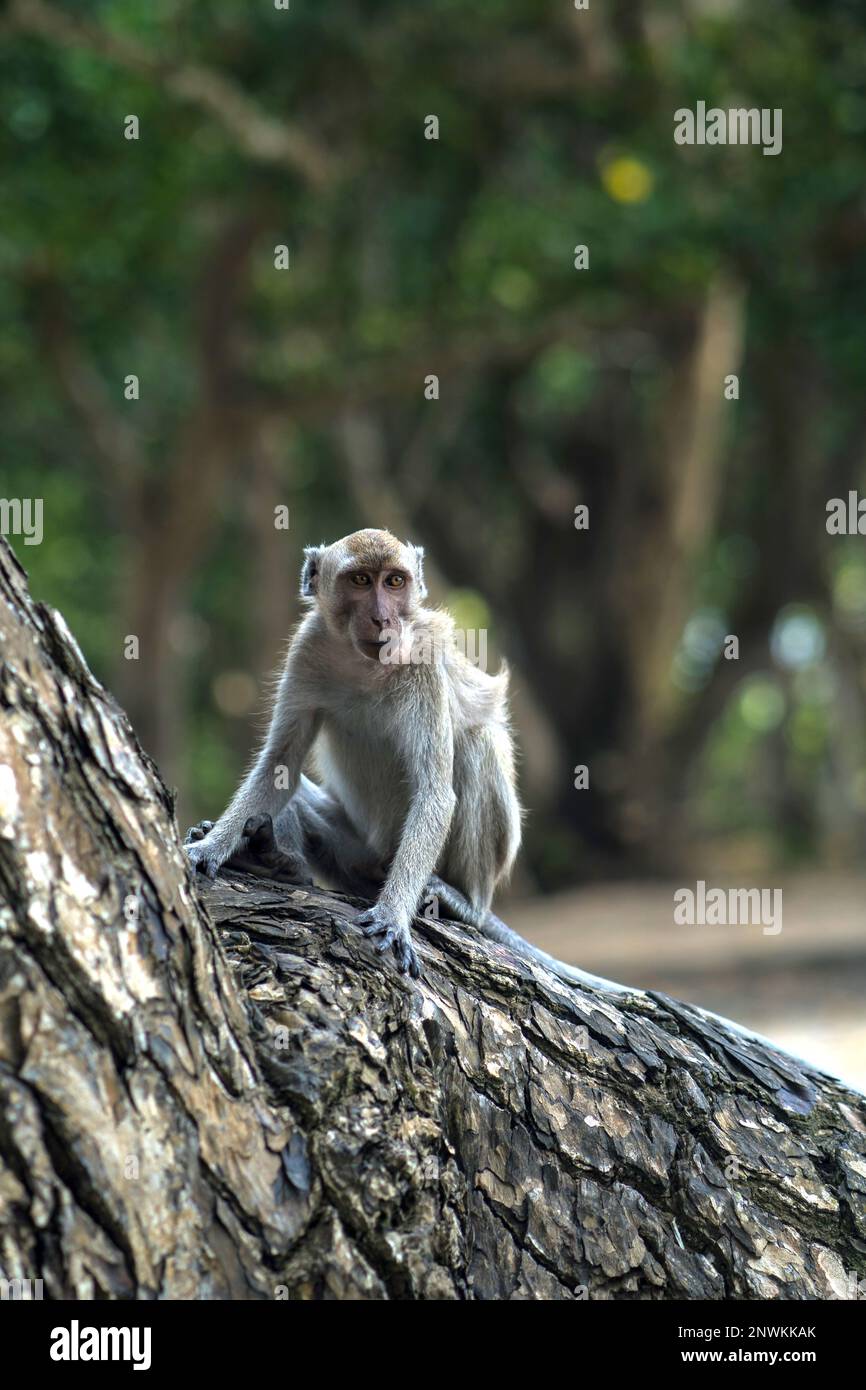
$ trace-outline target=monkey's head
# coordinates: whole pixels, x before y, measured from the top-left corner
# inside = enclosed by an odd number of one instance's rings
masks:
[[[402,648],[409,637],[412,620],[427,592],[423,578],[423,549],[410,544],[403,544],[386,531],[365,528],[330,545],[306,548],[301,577],[301,596],[314,602],[329,630],[349,641],[366,659],[381,660],[384,651]]]

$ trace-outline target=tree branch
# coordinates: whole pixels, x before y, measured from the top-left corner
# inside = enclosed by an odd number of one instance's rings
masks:
[[[34,283],[38,305],[35,317],[37,331],[63,391],[89,439],[109,495],[113,500],[115,517],[120,525],[126,525],[133,511],[132,498],[144,472],[144,455],[136,433],[129,423],[128,412],[116,407],[96,366],[74,335],[69,319],[67,296],[61,284],[40,274]]]
[[[314,138],[296,126],[270,117],[236,84],[217,71],[198,64],[178,64],[151,52],[136,40],[111,34],[84,20],[75,19],[42,0],[11,0],[7,14],[11,26],[59,46],[83,48],[142,77],[151,79],[166,92],[201,109],[223,127],[241,151],[255,161],[291,169],[316,188],[328,184],[337,174],[337,163],[328,150]]]
[[[378,956],[357,926],[354,900],[227,873],[212,886],[193,884],[179,845],[169,797],[120,709],[91,676],[59,615],[32,600],[6,541],[0,541],[0,1161],[0,1277],[42,1278],[50,1298],[372,1298],[376,1299],[845,1298],[864,1271],[866,1102],[841,1084],[712,1016],[660,996],[579,988],[449,922],[418,921],[423,978],[410,984]]]

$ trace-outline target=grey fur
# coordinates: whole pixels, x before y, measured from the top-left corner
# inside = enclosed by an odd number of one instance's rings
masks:
[[[212,875],[242,846],[244,825],[250,817],[271,814],[278,842],[291,853],[313,861],[344,886],[383,882],[377,904],[360,918],[382,950],[393,946],[400,968],[417,975],[418,965],[410,937],[410,924],[433,871],[462,894],[479,918],[488,911],[496,885],[510,872],[521,840],[521,813],[515,789],[514,755],[506,704],[508,671],[491,676],[470,665],[455,643],[452,618],[419,605],[424,592],[421,549],[402,545],[386,532],[366,531],[306,552],[301,588],[313,607],[294,635],[280,680],[265,745],[222,817],[202,839],[186,847],[193,864]],[[380,649],[373,660],[369,651],[384,633],[391,636],[400,659],[385,663]],[[309,756],[318,774],[316,782],[301,775]],[[355,588],[353,573],[368,574],[368,588]],[[395,572],[403,587],[386,588]],[[274,782],[279,768],[284,769],[281,789]]]

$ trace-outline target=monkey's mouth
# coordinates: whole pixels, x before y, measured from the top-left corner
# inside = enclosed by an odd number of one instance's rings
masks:
[[[380,639],[376,640],[361,640],[358,644],[363,654],[373,659],[378,659],[380,653],[383,648],[389,645],[389,639]]]

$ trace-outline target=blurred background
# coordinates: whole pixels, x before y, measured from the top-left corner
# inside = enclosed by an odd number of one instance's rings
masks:
[[[158,0],[9,0],[0,11],[0,145],[4,172],[0,275],[3,496],[44,498],[44,542],[31,548],[10,536],[37,596],[60,607],[99,677],[116,693],[177,796],[180,827],[223,809],[266,714],[266,688],[294,620],[302,546],[375,525],[427,546],[432,595],[511,664],[527,823],[525,851],[502,914],[563,958],[636,985],[664,989],[743,1021],[854,1082],[866,1086],[866,879],[866,538],[827,535],[826,502],[866,485],[866,34],[858,0],[614,0],[577,11],[568,0],[357,0]],[[673,891],[701,879],[714,886],[784,888],[784,928],[674,926]],[[675,145],[672,113],[697,104],[783,109],[783,150]],[[140,660],[124,659],[126,636],[140,638]],[[739,637],[739,660],[723,658],[726,635]],[[589,247],[589,268],[575,269],[575,246]],[[724,397],[728,375],[739,377],[739,400]],[[577,766],[589,768],[589,788],[574,789]],[[273,525],[279,505],[289,507],[289,530]],[[589,507],[589,529],[574,529],[579,505]]]

